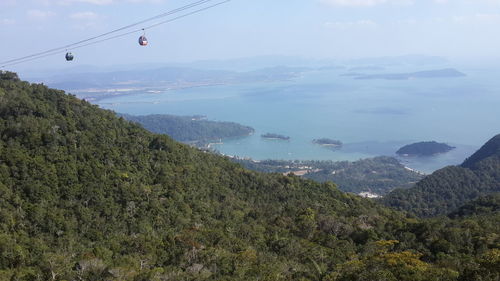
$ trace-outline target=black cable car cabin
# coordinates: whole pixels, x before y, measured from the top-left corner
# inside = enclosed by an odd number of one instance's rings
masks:
[[[67,54],[66,52],[65,59],[68,61],[72,61],[74,58],[73,54],[69,52]]]
[[[148,41],[146,37],[143,35],[141,36],[140,36],[138,41],[141,46],[146,46],[148,45]]]

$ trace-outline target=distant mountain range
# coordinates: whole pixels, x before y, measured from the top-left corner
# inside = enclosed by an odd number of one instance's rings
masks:
[[[272,79],[287,79],[299,72],[307,70],[352,69],[371,71],[371,70],[382,70],[396,66],[426,67],[448,65],[446,58],[420,55],[408,55],[406,56],[384,57],[339,60],[335,59],[317,59],[288,56],[266,56],[220,60],[208,60],[185,63],[157,63],[98,67],[86,65],[64,69],[52,69],[44,71],[36,70],[27,70],[30,81],[36,81],[67,90],[74,90],[121,85],[151,86],[179,81],[188,82],[195,82],[208,81],[213,82],[256,81]],[[56,73],[51,75],[46,73]]]
[[[415,72],[409,73],[399,73],[379,74],[367,75],[355,76],[355,79],[363,80],[372,79],[398,80],[420,79],[437,78],[450,78],[465,77],[465,74],[455,69],[448,68],[446,69],[432,70]]]
[[[199,84],[236,83],[289,79],[294,77],[306,68],[275,67],[245,72],[239,72],[224,70],[208,70],[180,67],[163,67],[163,68],[144,70],[138,70],[118,71],[99,73],[73,73],[44,78],[45,83],[51,86],[58,87],[69,90],[93,88],[141,87],[151,87],[178,84],[190,84],[194,85]]]

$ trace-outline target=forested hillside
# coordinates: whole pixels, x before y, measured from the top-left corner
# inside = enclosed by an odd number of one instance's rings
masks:
[[[402,210],[408,211],[424,217],[448,214],[466,203],[479,197],[500,191],[500,134],[490,140],[480,149],[470,157],[460,166],[452,166],[441,169],[417,183],[414,187],[404,190],[400,189],[392,191],[381,201],[387,205]]]
[[[313,280],[492,280],[498,280],[500,272],[499,226],[488,220],[457,219],[431,220],[412,219],[367,200],[341,192],[331,183],[321,184],[291,176],[251,172],[228,160],[175,142],[167,136],[152,134],[135,124],[63,92],[1,75],[0,92],[0,280]]]
[[[488,196],[481,197],[466,204],[450,214],[449,213],[449,217],[454,218],[462,217],[481,216],[489,216],[496,215],[500,210],[500,193],[496,193]],[[497,225],[500,225],[500,221],[499,220]]]
[[[152,132],[160,134],[166,134],[177,141],[188,142],[204,142],[228,138],[246,136],[253,133],[254,129],[250,127],[241,125],[233,122],[219,122],[203,120],[196,116],[153,115],[133,116],[134,115],[121,114],[125,119],[139,123],[145,128]]]

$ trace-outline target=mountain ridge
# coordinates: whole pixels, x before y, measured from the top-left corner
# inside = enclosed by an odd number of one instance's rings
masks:
[[[487,142],[476,152],[465,160],[461,165],[462,167],[469,168],[473,169],[476,165],[479,162],[489,157],[500,157],[500,133],[492,138]]]
[[[177,143],[167,136],[153,134],[138,125],[117,117],[115,113],[42,85],[7,79],[2,75],[0,81],[0,265],[0,280],[118,280],[122,281],[179,280],[319,280],[326,281],[357,280],[362,281],[387,276],[387,280],[410,281],[419,280],[434,281],[471,280],[498,275],[498,268],[489,266],[498,250],[499,238],[491,235],[498,232],[498,226],[487,221],[475,221],[476,225],[460,220],[429,221],[407,218],[404,214],[382,207],[375,202],[339,191],[333,183],[322,184],[292,176],[251,172],[224,158]],[[469,233],[473,239],[463,239],[463,232]]]

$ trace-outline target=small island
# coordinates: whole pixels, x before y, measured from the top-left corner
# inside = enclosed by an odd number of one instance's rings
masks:
[[[430,156],[442,153],[448,152],[455,148],[444,143],[439,143],[435,141],[429,141],[427,142],[420,142],[407,145],[399,149],[396,153],[401,156]]]
[[[321,138],[319,139],[315,139],[312,141],[315,145],[316,144],[327,147],[336,148],[340,147],[342,146],[342,142],[338,140],[335,140],[327,138]]]
[[[268,133],[261,135],[261,137],[266,139],[281,140],[290,140],[290,138],[291,137],[282,135],[271,133]]]

